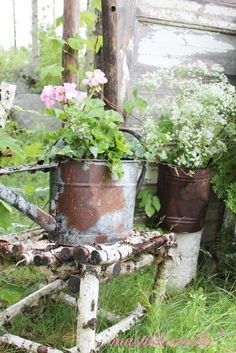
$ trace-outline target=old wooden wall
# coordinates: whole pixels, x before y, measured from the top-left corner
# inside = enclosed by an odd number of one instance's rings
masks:
[[[209,64],[214,63],[220,64],[224,69],[225,73],[231,77],[236,81],[236,0],[173,0],[118,0],[117,4],[118,22],[118,46],[117,50],[118,60],[118,93],[120,105],[122,104],[123,99],[129,95],[130,89],[137,81],[143,73],[155,70],[162,67],[169,67],[178,64],[195,62],[200,60]]]
[[[116,88],[117,92],[117,102],[121,108],[123,100],[129,96],[132,87],[143,73],[165,67],[186,63],[193,63],[200,60],[208,64],[220,64],[228,76],[236,83],[236,0],[111,0],[113,10],[116,5],[117,35],[116,41],[117,65],[116,73],[118,84]],[[209,239],[214,237],[222,215],[222,205],[213,197],[207,217],[206,224],[206,235]],[[154,186],[156,176],[152,170],[145,183]],[[137,122],[131,119],[131,125],[136,126]]]

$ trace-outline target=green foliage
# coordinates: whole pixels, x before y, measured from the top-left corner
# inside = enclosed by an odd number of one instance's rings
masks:
[[[0,227],[4,228],[5,229],[9,228],[11,224],[12,220],[11,215],[13,211],[12,209],[7,203],[0,199],[0,216],[1,214],[0,223]]]
[[[14,189],[21,195],[31,202],[37,205],[42,208],[45,208],[47,206],[49,197],[49,185],[48,174],[42,172],[38,172],[33,174],[29,173],[17,173],[10,176],[1,176],[0,183],[1,183]],[[20,212],[12,208],[9,208],[9,205],[4,203],[0,200],[0,212],[2,216],[0,218],[0,234],[12,233],[20,231],[28,227],[32,227],[32,221],[26,217]],[[3,204],[7,207],[2,207]]]
[[[17,270],[9,266],[8,268],[1,272],[0,281],[0,305],[7,305],[12,304],[21,299],[25,296],[29,294],[38,282],[43,280],[44,276],[38,271],[29,266],[25,267],[18,268]]]
[[[134,89],[132,93],[132,99],[129,99],[124,102],[124,111],[130,114],[136,109],[140,111],[141,112],[145,111],[145,110],[148,106],[148,101],[145,99],[139,94],[137,89]]]
[[[31,53],[29,49],[22,47],[14,49],[15,48],[5,49],[1,47],[0,48],[0,70],[1,72],[0,79],[7,79],[5,73],[5,71],[7,71],[19,68],[30,63],[31,57]]]
[[[78,51],[80,67],[93,67],[93,60],[94,54],[98,52],[103,43],[102,36],[95,34],[94,28],[97,21],[97,16],[95,12],[101,10],[101,0],[93,0],[90,4],[90,9],[85,11],[80,11],[80,26],[86,28],[86,35],[84,38],[78,33],[72,37],[65,41],[57,34],[57,30],[62,24],[63,18],[58,18],[52,25],[40,28],[39,34],[40,52],[40,81],[37,86],[38,91],[45,85],[52,84],[61,84],[62,80],[62,73],[63,69],[61,59],[62,51],[66,50],[66,45],[73,49]],[[78,69],[77,67],[70,67],[69,70],[76,73]]]
[[[84,26],[88,28],[89,30],[93,30],[94,27],[97,20],[97,17],[95,13],[87,10],[85,11],[81,11],[80,16],[80,24],[82,27]]]
[[[40,64],[40,82],[38,82],[37,89],[40,91],[44,85],[52,83],[57,84],[61,84],[62,80],[61,74],[63,70],[61,60],[62,50],[64,42],[61,38],[57,33],[57,29],[62,25],[61,21],[57,21],[52,25],[45,27],[41,26],[39,32],[39,42]]]
[[[11,166],[20,164],[34,163],[39,160],[44,156],[44,152],[46,141],[46,136],[42,133],[31,132],[27,130],[18,130],[15,122],[8,122],[5,128],[0,130],[0,166]],[[32,202],[39,203],[44,206],[45,202],[45,198],[48,193],[48,187],[45,186],[45,183],[39,173],[36,175],[23,174],[16,174],[10,177],[1,176],[0,183],[8,184],[14,187],[22,187],[18,192],[29,198]],[[4,201],[0,200],[0,232],[3,231],[12,229],[12,231],[17,230],[16,228],[21,227],[29,221],[25,220],[23,216],[8,205]],[[47,177],[43,174],[45,182],[47,182]],[[23,177],[24,183],[21,182]]]
[[[22,159],[24,155],[24,153],[19,143],[7,133],[5,128],[0,128],[0,160],[2,164],[2,159],[5,159],[14,157],[14,156],[19,159]]]
[[[47,109],[48,113],[66,122],[66,126],[50,136],[57,142],[49,150],[47,154],[49,158],[60,156],[83,159],[101,159],[107,161],[113,173],[120,177],[122,176],[122,167],[121,160],[129,151],[129,146],[122,132],[119,131],[118,126],[124,119],[115,111],[105,109],[105,103],[99,99],[89,98],[85,98],[83,102],[84,104],[82,109],[78,109],[73,103],[69,104],[63,106],[63,110],[55,109]]]
[[[236,214],[236,153],[235,155],[236,147],[236,130],[234,126],[233,127],[229,125],[225,128],[228,130],[227,135],[228,135],[227,144],[227,150],[216,164],[212,180],[213,188],[217,195],[225,201],[226,205],[232,213]],[[233,118],[236,119],[236,116]]]
[[[142,188],[139,192],[138,194],[139,206],[140,208],[144,208],[145,212],[146,213],[148,217],[152,217],[154,214],[160,210],[161,206],[159,198],[146,188]]]
[[[60,82],[61,80],[63,70],[64,70],[62,66],[57,64],[54,64],[46,66],[41,69],[41,80],[45,82],[45,81],[49,80],[55,82]]]
[[[230,276],[235,277],[236,259],[236,237],[234,233],[234,229],[227,229],[220,231],[217,236],[216,242],[214,247],[213,252],[217,260],[218,272],[224,275],[225,275],[226,272],[228,276]]]

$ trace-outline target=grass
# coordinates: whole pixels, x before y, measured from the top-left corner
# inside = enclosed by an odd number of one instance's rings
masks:
[[[0,182],[7,186],[13,187],[15,191],[23,196],[27,200],[28,200],[47,211],[48,210],[49,190],[49,177],[48,173],[38,172],[33,174],[29,173],[24,173],[14,174],[10,176],[1,176]],[[27,228],[31,227],[36,225],[30,220],[26,217],[20,212],[12,208],[12,212],[8,215],[9,219],[8,229],[1,228],[1,219],[0,222],[0,234],[4,234],[18,232]]]
[[[101,300],[100,304],[104,309],[124,315],[134,308],[139,301],[148,308],[148,314],[129,331],[120,337],[138,339],[142,337],[155,335],[164,337],[170,343],[177,339],[179,346],[175,347],[166,346],[146,347],[129,347],[124,345],[116,346],[110,345],[103,349],[101,353],[124,353],[128,352],[145,353],[196,353],[201,352],[214,353],[231,353],[236,352],[236,301],[234,284],[227,281],[220,281],[213,277],[209,278],[199,274],[197,279],[181,292],[168,297],[164,301],[158,298],[155,304],[149,306],[148,299],[151,287],[154,268],[151,267],[121,279],[117,279],[101,286]],[[76,316],[73,309],[61,302],[56,302],[48,298],[43,298],[38,307],[27,309],[24,313],[19,315],[11,321],[8,330],[32,340],[56,346],[57,348],[70,347],[75,344]],[[23,267],[19,268],[7,267],[0,276],[0,302],[2,307],[11,304],[35,289],[37,284],[44,280],[45,274],[31,267]],[[181,340],[188,339],[193,342],[200,338],[210,341],[209,347],[187,347],[181,346]],[[11,347],[0,347],[0,353],[20,353]],[[98,331],[108,326],[106,321],[99,319]]]

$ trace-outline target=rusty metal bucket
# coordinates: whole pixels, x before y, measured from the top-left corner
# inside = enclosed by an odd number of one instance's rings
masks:
[[[0,184],[0,198],[8,203],[20,211],[49,232],[49,236],[62,245],[78,245],[88,243],[94,243],[113,242],[128,237],[132,231],[134,210],[136,195],[141,185],[145,175],[146,167],[146,163],[143,161],[143,168],[138,178],[140,162],[129,160],[122,162],[123,176],[121,179],[115,179],[105,161],[67,159],[59,160],[59,164],[50,169],[50,215],[35,205],[26,200],[20,195],[10,188]],[[131,134],[141,142],[141,138],[139,134],[127,128],[120,128],[121,131]]]
[[[137,188],[139,188],[138,177],[140,163],[137,161],[123,161],[122,164],[124,174],[122,178],[118,179],[113,176],[108,166],[104,161],[94,160],[82,160],[68,159],[62,161],[57,169],[52,170],[50,174],[51,198],[51,208],[50,212],[56,219],[57,228],[54,233],[56,241],[63,245],[70,245],[90,243],[114,242],[125,238],[131,234],[133,226],[133,220],[134,210]]]
[[[195,232],[202,229],[208,204],[210,187],[211,168],[201,169],[195,169],[193,175],[191,176],[188,169],[183,167],[176,167],[172,165],[162,164],[158,164],[158,189],[157,193],[160,199],[161,205],[161,209],[159,214],[160,218],[164,216],[164,220],[161,226],[168,229],[172,229],[176,232]]]

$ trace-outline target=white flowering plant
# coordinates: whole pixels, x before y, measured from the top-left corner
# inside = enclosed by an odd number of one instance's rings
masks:
[[[235,87],[231,85],[227,77],[216,68],[208,68],[202,63],[199,65],[187,65],[184,67],[177,67],[146,74],[143,78],[140,86],[148,91],[149,101],[149,105],[145,113],[150,116],[147,120],[145,124],[147,156],[148,160],[168,163],[188,168],[189,169],[204,168],[215,164],[226,153],[228,146],[228,140],[235,130],[236,126],[236,98]],[[161,102],[156,102],[158,96],[156,94],[163,86],[168,88],[169,96]]]

